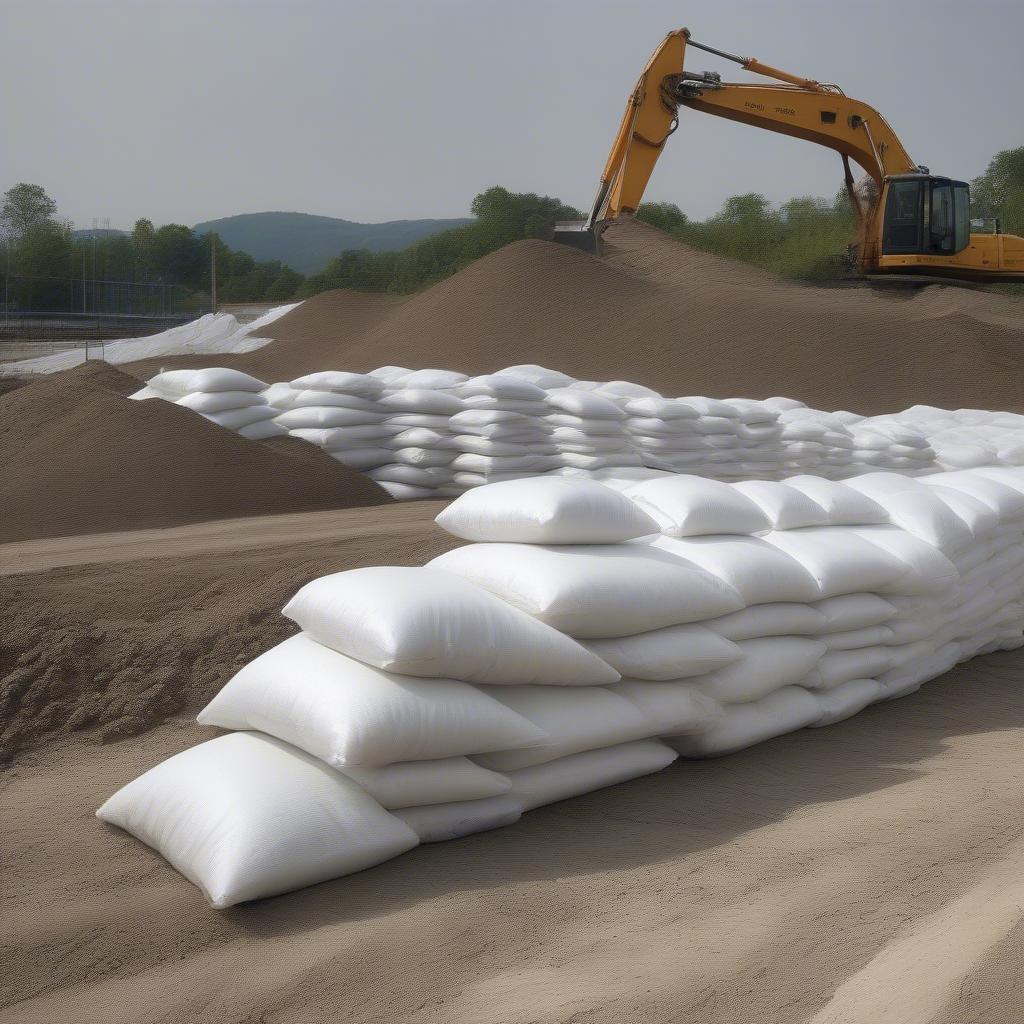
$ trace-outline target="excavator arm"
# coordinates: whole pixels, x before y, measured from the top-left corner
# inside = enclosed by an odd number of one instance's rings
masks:
[[[887,122],[873,107],[843,95],[838,88],[795,76],[750,58],[737,57],[692,41],[686,28],[669,33],[651,58],[634,88],[602,175],[598,195],[590,214],[593,224],[637,209],[659,156],[678,123],[678,107],[683,106],[826,146],[859,164],[880,186],[887,174],[917,173],[918,169]],[[687,45],[731,59],[750,71],[777,79],[781,84],[723,83],[715,73],[686,73],[684,63]]]
[[[927,269],[957,277],[1016,279],[1024,273],[1024,241],[1010,236],[971,235],[963,202],[967,194],[965,183],[931,178],[927,168],[916,165],[882,114],[867,104],[846,96],[838,87],[794,75],[750,58],[745,58],[697,43],[686,28],[670,32],[651,57],[632,92],[602,174],[598,191],[587,222],[559,225],[555,238],[583,248],[596,249],[602,227],[622,214],[636,212],[665,143],[678,127],[680,106],[829,147],[842,156],[848,193],[857,219],[861,271]],[[883,245],[883,224],[888,185],[903,178],[909,183],[892,198],[902,214],[915,200],[911,181],[922,182],[917,223],[903,227],[904,235],[917,230],[917,241]],[[688,72],[683,65],[689,46],[735,62],[748,71],[776,80],[771,83],[728,83],[712,72]],[[956,229],[934,249],[929,232],[938,218],[931,208],[932,189],[949,190],[948,207],[960,218]],[[873,179],[876,189],[860,197],[854,192],[851,159]],[[886,257],[887,253],[903,244],[904,255]]]

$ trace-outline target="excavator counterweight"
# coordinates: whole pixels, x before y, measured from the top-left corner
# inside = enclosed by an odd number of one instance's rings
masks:
[[[623,213],[635,213],[666,142],[679,126],[680,108],[688,108],[825,146],[838,152],[843,160],[845,181],[856,219],[859,272],[864,277],[915,275],[954,281],[993,282],[1024,281],[1024,237],[972,230],[968,183],[931,174],[928,168],[915,163],[883,116],[869,105],[845,95],[839,87],[785,72],[752,58],[739,56],[696,42],[686,27],[669,33],[652,56],[634,87],[604,168],[588,219],[556,224],[554,240],[598,254],[603,229]],[[716,72],[692,72],[683,67],[688,46],[739,64],[743,69],[775,80],[769,83],[724,83]],[[850,160],[862,167],[874,185],[866,193],[854,189]]]

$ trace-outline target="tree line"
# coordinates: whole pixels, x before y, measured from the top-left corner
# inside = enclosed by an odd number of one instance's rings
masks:
[[[64,308],[77,280],[126,282],[136,288],[135,304],[166,302],[166,288],[173,289],[180,309],[209,309],[211,239],[177,223],[156,227],[147,219],[138,220],[130,234],[85,238],[56,217],[56,205],[40,186],[22,183],[7,191],[0,215],[8,278],[18,281],[17,308]],[[277,261],[261,262],[216,240],[219,302],[290,301],[335,288],[407,294],[426,288],[512,241],[525,238],[551,239],[556,220],[581,218],[581,212],[556,198],[529,193],[515,193],[497,185],[477,195],[471,205],[474,223],[435,234],[397,252],[354,250],[339,253],[321,272],[305,277]],[[844,190],[832,200],[800,196],[776,207],[757,192],[728,198],[719,212],[704,220],[691,219],[674,203],[642,203],[637,216],[697,248],[760,266],[779,275],[800,280],[827,281],[845,274],[845,253],[853,234],[853,219]],[[1024,146],[996,153],[985,172],[971,183],[973,217],[998,218],[1005,233],[1024,234],[1024,150]]]

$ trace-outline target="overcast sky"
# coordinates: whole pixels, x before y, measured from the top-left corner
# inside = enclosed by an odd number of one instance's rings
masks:
[[[714,4],[656,0],[280,0],[274,2],[151,0],[0,0],[0,92],[5,98],[0,144],[0,192],[19,180],[40,183],[58,201],[60,214],[85,227],[96,217],[127,228],[139,217],[188,223],[244,212],[294,210],[364,221],[467,215],[472,195],[493,184],[554,195],[578,206],[588,206],[631,85],[665,32],[686,24],[700,41],[828,82],[879,108],[900,135],[912,157],[939,173],[969,179],[983,170],[994,151],[1024,144],[1024,0],[719,0]],[[832,151],[685,110],[681,126],[656,170],[646,198],[674,201],[691,216],[706,217],[730,194],[759,190],[776,203],[798,194],[834,195],[841,183],[840,160]],[[754,80],[739,68],[691,49],[687,66]]]

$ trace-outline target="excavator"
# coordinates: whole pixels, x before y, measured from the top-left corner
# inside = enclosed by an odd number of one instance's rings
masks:
[[[603,229],[622,215],[636,212],[658,159],[679,124],[679,109],[684,107],[816,143],[837,151],[842,158],[845,185],[856,220],[857,237],[853,247],[858,276],[874,280],[897,277],[922,283],[937,281],[996,283],[1024,281],[1024,238],[1000,233],[998,221],[989,232],[973,229],[968,183],[931,174],[929,168],[915,163],[885,119],[871,106],[846,96],[838,86],[797,76],[750,58],[738,56],[695,41],[686,27],[670,32],[649,60],[630,97],[602,175],[598,192],[587,220],[558,223],[554,239],[599,254]],[[719,73],[684,70],[684,59],[690,46],[741,65],[742,69],[776,80],[771,83],[724,83]],[[859,165],[868,177],[856,184],[849,162]]]

